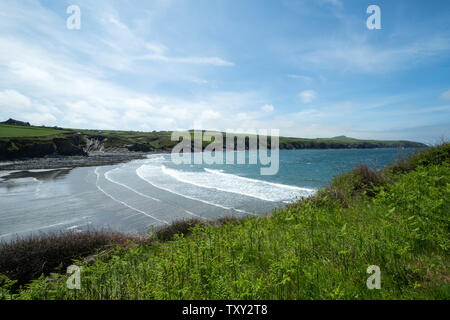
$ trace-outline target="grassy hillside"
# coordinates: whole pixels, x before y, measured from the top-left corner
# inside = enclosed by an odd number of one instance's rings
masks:
[[[103,254],[93,261],[78,260],[74,263],[83,266],[81,290],[67,290],[65,282],[68,276],[57,273],[35,280],[15,296],[8,293],[9,280],[3,278],[3,297],[19,299],[450,299],[449,275],[450,177],[450,144],[447,143],[418,153],[379,172],[362,166],[346,174],[336,177],[330,186],[320,191],[314,196],[262,217],[255,217],[212,224],[182,222],[154,234],[144,243],[129,243],[128,248],[119,247]],[[381,268],[381,290],[370,290],[366,287],[367,269],[372,264]]]
[[[47,128],[20,126],[0,124],[0,138],[4,138],[27,137],[39,137],[57,135],[68,131],[58,130]]]
[[[337,149],[348,148],[394,148],[405,147],[416,148],[425,147],[427,146],[421,143],[402,140],[363,140],[345,137],[325,138],[310,139],[296,138],[280,137],[280,149],[324,149],[333,148]]]
[[[27,125],[17,125],[20,121],[10,119],[11,124],[0,123],[0,160],[12,160],[26,158],[36,158],[48,155],[82,155],[85,149],[89,152],[101,150],[108,151],[163,152],[171,150],[179,141],[171,141],[171,131],[149,132],[119,131],[109,130],[91,130],[38,127]],[[342,137],[311,139],[279,137],[279,149],[298,149],[357,148],[384,148],[389,147],[396,148],[402,147],[421,148],[427,146],[423,144],[409,141],[393,141],[361,140],[340,136]],[[245,140],[246,149],[250,146],[248,136]],[[203,149],[211,142],[203,140]],[[226,146],[225,133],[222,146]],[[271,141],[269,136],[268,146],[270,149]],[[97,150],[91,150],[91,146],[96,146]],[[263,140],[268,138],[262,136]]]

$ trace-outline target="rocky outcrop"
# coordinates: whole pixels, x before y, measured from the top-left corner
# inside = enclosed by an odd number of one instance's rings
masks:
[[[58,155],[67,156],[71,156],[80,155],[84,156],[88,154],[80,146],[80,141],[73,140],[75,139],[59,138],[54,138],[53,141],[55,148],[54,153]]]
[[[24,141],[10,140],[8,141],[0,141],[0,160],[11,160],[24,158],[41,157],[55,153],[55,147],[52,141],[34,141],[36,142]]]
[[[154,151],[154,148],[148,144],[132,144],[134,145],[127,146],[127,148],[129,151],[136,152],[150,152]]]
[[[94,152],[104,152],[105,150],[104,143],[103,141],[105,140],[104,137],[98,136],[100,137],[85,137],[85,146],[83,150],[87,153]]]
[[[78,135],[65,138],[41,139],[16,139],[0,140],[0,160],[11,160],[31,158],[36,158],[48,156],[86,156],[87,154],[83,149],[84,142]]]
[[[14,125],[19,126],[31,126],[29,122],[25,122],[17,120],[11,118],[6,121],[2,122],[0,122],[0,124]]]

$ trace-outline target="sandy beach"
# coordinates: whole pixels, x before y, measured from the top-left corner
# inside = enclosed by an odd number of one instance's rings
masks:
[[[75,168],[76,167],[88,167],[97,166],[112,165],[138,159],[143,159],[148,155],[153,153],[140,153],[136,152],[116,153],[104,153],[98,152],[89,154],[89,156],[59,156],[10,161],[0,162],[0,171],[24,170],[41,169]]]

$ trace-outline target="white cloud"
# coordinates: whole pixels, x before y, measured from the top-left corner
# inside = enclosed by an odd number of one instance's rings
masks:
[[[4,108],[17,109],[25,109],[30,107],[32,103],[30,99],[22,94],[14,90],[3,90],[5,91],[0,91],[0,107]]]
[[[230,62],[218,57],[170,57],[166,55],[154,53],[155,54],[150,54],[138,57],[136,60],[148,60],[164,62],[171,63],[181,63],[190,64],[207,65],[220,66],[225,67],[234,66],[234,63]]]
[[[274,106],[270,104],[267,104],[261,107],[261,109],[262,111],[267,112],[273,112],[275,110]]]
[[[9,14],[0,20],[0,28],[10,31],[0,38],[0,118],[14,116],[35,123],[71,127],[123,129],[150,128],[157,130],[168,130],[178,128],[191,128],[196,119],[200,118],[207,127],[223,123],[232,123],[233,111],[260,105],[260,100],[255,93],[229,92],[213,92],[184,99],[169,95],[163,96],[154,93],[150,84],[146,89],[134,90],[132,85],[118,80],[116,71],[127,72],[128,79],[134,80],[130,75],[145,75],[148,82],[158,84],[181,74],[183,79],[191,79],[206,85],[208,81],[197,76],[196,67],[193,74],[189,65],[230,66],[235,64],[217,56],[207,54],[199,56],[182,53],[175,55],[162,43],[145,39],[120,19],[118,14],[109,4],[100,10],[94,3],[83,5],[83,16],[88,17],[91,11],[99,14],[92,17],[92,23],[99,23],[95,32],[84,34],[66,32],[64,19],[36,2],[30,3],[30,7],[19,3],[7,4],[0,2],[0,13],[7,10]],[[29,27],[29,21],[34,21],[35,28],[26,33],[17,26]],[[153,63],[142,63],[141,58],[168,63],[163,66]],[[13,90],[20,87],[20,92]],[[64,27],[55,28],[59,24]]]
[[[169,37],[165,38],[164,31],[147,28],[146,22],[138,27],[134,20],[121,20],[119,14],[110,8],[111,2],[86,2],[83,6],[84,21],[93,25],[82,25],[82,32],[66,32],[65,17],[40,5],[40,1],[8,2],[0,1],[0,12],[7,12],[0,20],[0,29],[7,31],[0,38],[0,118],[12,117],[36,124],[56,125],[77,128],[152,130],[192,129],[195,120],[200,120],[205,129],[243,128],[248,129],[281,128],[281,135],[311,137],[345,135],[359,137],[365,136],[371,138],[370,134],[378,130],[388,131],[392,128],[418,127],[418,123],[432,122],[431,114],[448,115],[448,105],[422,110],[388,112],[386,106],[400,104],[404,99],[388,99],[374,103],[369,101],[345,101],[323,106],[314,104],[314,108],[308,106],[298,113],[270,114],[276,109],[267,103],[273,97],[267,97],[264,92],[234,92],[215,89],[220,85],[228,83],[215,74],[215,81],[208,78],[211,74],[209,66],[231,67],[233,63],[224,58],[220,47],[209,43],[204,47],[182,46]],[[313,87],[307,82],[327,80],[320,76],[320,68],[350,71],[376,72],[395,69],[435,57],[449,49],[448,39],[431,36],[424,40],[418,39],[411,43],[401,42],[379,47],[365,40],[316,40],[299,45],[294,53],[301,68],[289,66],[301,74],[287,75],[291,78],[302,80],[306,88]],[[303,104],[317,102],[317,93],[311,89],[298,94]],[[215,90],[205,90],[200,86],[179,89],[181,80],[209,84]],[[329,3],[328,10],[340,5],[341,1],[321,0],[320,5]],[[404,115],[417,115],[415,120]],[[448,99],[447,91],[441,98]],[[96,6],[95,10],[90,10],[89,6]],[[293,47],[290,40],[289,51]]]
[[[190,78],[187,80],[197,84],[205,85],[209,84],[209,81],[202,79],[194,77],[192,78]]]
[[[202,96],[185,99],[139,92],[116,84],[104,77],[103,73],[94,68],[88,68],[65,55],[61,55],[18,39],[0,37],[0,67],[2,71],[0,78],[0,87],[22,87],[21,92],[9,89],[0,92],[0,117],[4,118],[15,117],[36,124],[56,125],[75,128],[122,129],[168,130],[180,128],[190,129],[196,120],[201,120],[205,128],[225,128],[240,125],[246,127],[261,115],[255,113],[249,113],[248,117],[243,118],[241,123],[235,121],[234,115],[243,110],[261,105],[262,98],[256,92],[213,92]]]
[[[15,116],[17,118],[21,120],[29,122],[36,125],[45,125],[47,126],[56,124],[57,119],[54,115],[50,113],[36,112],[29,112],[25,113],[20,113]]]
[[[303,121],[309,121],[313,122],[317,121],[320,117],[324,115],[325,114],[315,109],[306,109],[304,110],[303,110],[294,114],[296,118],[300,119]]]
[[[302,80],[308,83],[311,83],[313,80],[313,78],[308,76],[302,75],[293,74],[289,74],[288,76],[289,78]]]
[[[112,60],[116,59],[116,64],[120,69],[124,66],[130,66],[132,62],[147,61],[156,61],[168,63],[177,63],[203,65],[208,65],[224,67],[234,66],[234,63],[228,61],[222,58],[214,56],[194,56],[176,57],[168,54],[169,49],[161,43],[155,41],[150,42],[138,36],[124,23],[120,19],[117,13],[113,12],[108,12],[100,19],[106,33],[110,36],[107,40],[103,40],[108,46],[116,51],[116,54],[107,54],[108,59]]]
[[[319,3],[323,5],[330,5],[338,7],[342,7],[343,5],[341,1],[342,0],[319,0]]]
[[[306,90],[299,93],[299,96],[302,102],[306,104],[313,102],[313,100],[315,100],[317,96],[317,93],[313,90]]]
[[[448,90],[444,92],[441,94],[441,99],[446,100],[450,100],[450,90]]]
[[[234,63],[230,62],[218,57],[184,57],[182,58],[169,58],[168,62],[169,61],[172,61],[180,63],[201,64],[211,65],[218,66],[234,66]]]
[[[442,36],[435,36],[413,42],[381,47],[370,43],[364,38],[352,37],[352,41],[336,41],[327,39],[313,42],[303,47],[300,52],[295,53],[294,59],[299,65],[322,69],[357,72],[380,73],[398,69],[407,68],[422,63],[426,60],[440,55],[447,52],[450,48],[450,38]],[[312,50],[303,50],[306,48],[315,48]]]

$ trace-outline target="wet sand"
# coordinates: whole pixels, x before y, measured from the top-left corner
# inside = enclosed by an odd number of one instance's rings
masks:
[[[112,165],[138,159],[144,159],[148,155],[153,153],[139,153],[129,152],[127,153],[93,153],[88,156],[72,156],[62,157],[64,156],[38,158],[23,160],[0,162],[0,171],[24,170],[41,169],[49,169],[68,168],[97,166]]]
[[[123,165],[70,168],[5,172],[0,176],[0,202],[2,206],[0,217],[0,242],[32,234],[36,235],[67,230],[78,232],[103,229],[132,234],[145,234],[151,229],[157,229],[165,226],[176,220],[196,218],[210,220],[223,216],[235,216],[240,217],[246,215],[231,209],[226,209],[199,201],[189,199],[155,187],[139,178],[124,172],[125,181],[116,181],[121,177],[104,175]],[[142,159],[127,164],[132,172]]]

